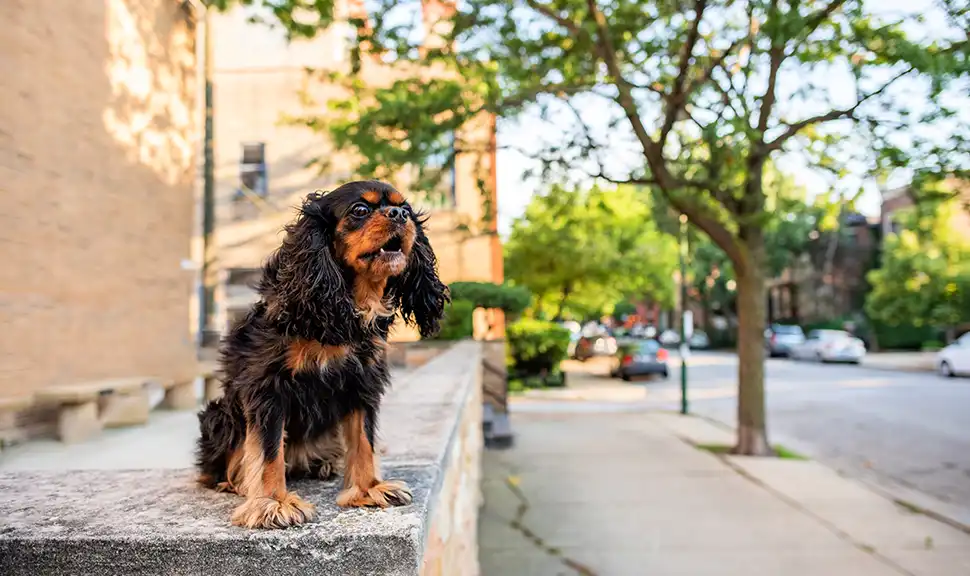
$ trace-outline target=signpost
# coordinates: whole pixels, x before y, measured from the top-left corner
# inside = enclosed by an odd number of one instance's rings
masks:
[[[679,244],[680,286],[681,323],[680,346],[681,368],[680,374],[681,394],[681,414],[688,414],[687,377],[687,360],[689,356],[689,339],[692,334],[693,328],[692,313],[687,310],[687,291],[686,264],[688,249],[687,224],[688,220],[686,214],[680,214],[680,240]]]

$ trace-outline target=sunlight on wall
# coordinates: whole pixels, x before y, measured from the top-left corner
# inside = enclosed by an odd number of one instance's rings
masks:
[[[108,133],[127,150],[128,160],[140,163],[155,171],[163,181],[173,185],[183,181],[194,160],[193,102],[195,98],[194,59],[194,45],[191,33],[183,26],[177,28],[157,17],[160,10],[149,9],[150,2],[139,2],[135,0],[106,0],[107,13],[106,30],[109,53],[105,68],[113,96],[111,104],[103,111],[103,122]]]

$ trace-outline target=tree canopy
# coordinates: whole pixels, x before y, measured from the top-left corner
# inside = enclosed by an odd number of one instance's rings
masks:
[[[528,142],[506,142],[540,161],[544,174],[584,174],[611,183],[650,184],[728,255],[737,276],[739,323],[738,453],[770,454],[764,414],[765,226],[770,210],[764,189],[766,164],[774,154],[797,154],[808,164],[836,175],[901,170],[938,179],[970,167],[969,124],[960,108],[965,99],[970,62],[965,10],[958,0],[941,0],[931,8],[909,13],[878,11],[878,3],[861,0],[624,0],[609,2],[590,0],[475,0],[426,2],[436,8],[437,25],[429,29],[419,16],[422,1],[375,0],[356,18],[358,59],[347,75],[325,74],[326,81],[341,82],[351,90],[348,100],[332,103],[330,114],[310,110],[301,122],[362,155],[361,174],[383,176],[407,165],[420,167],[420,184],[454,164],[455,154],[472,154],[492,143],[465,139],[460,127],[486,113],[510,120],[532,114],[546,125],[531,130]],[[312,36],[335,20],[332,0],[235,0],[263,8],[293,36]],[[404,70],[405,75],[379,86],[367,86],[354,74],[372,64]]]
[[[868,276],[873,288],[866,301],[866,309],[871,318],[891,326],[908,325],[948,328],[970,320],[970,243],[966,235],[966,220],[957,219],[958,206],[952,201],[938,203],[931,208],[911,209],[900,217],[901,230],[886,237],[881,267],[870,272]]]
[[[528,288],[537,296],[540,310],[551,318],[558,318],[571,309],[580,317],[601,315],[607,306],[624,297],[649,298],[668,305],[673,301],[672,275],[676,265],[677,253],[674,239],[660,232],[652,221],[646,192],[626,186],[611,190],[595,187],[588,190],[553,185],[547,193],[533,197],[523,216],[515,221],[505,247],[506,273],[509,279]]]

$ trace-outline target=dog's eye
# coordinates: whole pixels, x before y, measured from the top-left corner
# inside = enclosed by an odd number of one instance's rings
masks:
[[[351,210],[351,214],[356,217],[364,217],[368,215],[371,211],[369,207],[363,204],[358,204],[353,206]]]

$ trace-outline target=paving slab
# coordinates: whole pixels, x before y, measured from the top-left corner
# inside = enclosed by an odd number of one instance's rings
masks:
[[[684,439],[702,443],[729,443],[733,438],[730,432],[703,420],[664,413],[634,412],[592,412],[513,413],[516,442],[512,449],[486,452],[484,459],[484,506],[479,527],[482,575],[546,574],[730,576],[735,575],[794,576],[828,574],[863,576],[967,576],[970,536],[911,512],[816,463],[792,460],[726,459],[695,448]],[[776,491],[765,480],[784,485]]]

